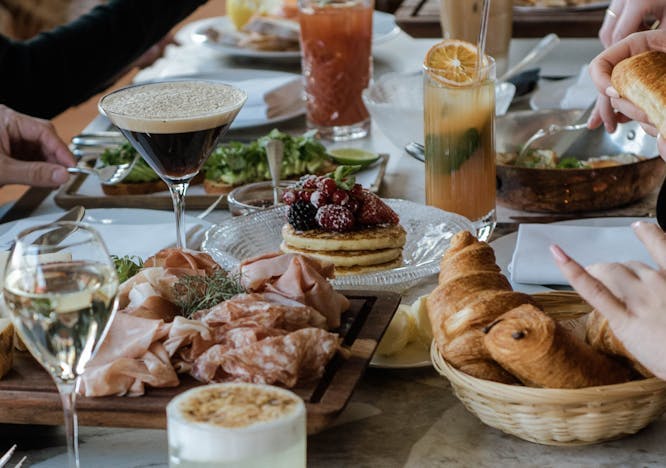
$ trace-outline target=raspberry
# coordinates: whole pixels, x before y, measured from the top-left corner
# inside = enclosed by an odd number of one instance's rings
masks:
[[[352,197],[348,197],[347,200],[342,203],[342,206],[344,206],[349,209],[352,213],[356,213],[360,207],[360,202],[356,199]]]
[[[377,196],[365,190],[362,193],[361,205],[357,213],[357,218],[359,223],[365,225],[391,224],[395,224],[399,223],[399,216]]]
[[[317,209],[308,202],[302,200],[298,200],[290,206],[287,215],[289,223],[297,230],[304,231],[314,229],[318,227],[315,217],[317,213]]]
[[[307,190],[303,190],[299,192],[299,199],[309,203],[311,198],[312,191]]]
[[[329,200],[328,201],[328,197],[322,192],[317,190],[313,192],[312,193],[310,197],[310,202],[314,207],[318,208],[327,204]]]
[[[283,193],[282,200],[284,203],[288,205],[292,205],[297,199],[298,198],[296,192],[292,190],[288,190]]]
[[[325,205],[318,209],[315,218],[321,228],[328,231],[344,232],[352,230],[354,228],[355,222],[354,216],[350,210],[340,205]]]
[[[344,190],[340,189],[336,189],[331,196],[331,200],[333,204],[340,205],[344,205],[346,201],[350,198],[348,194]]]
[[[317,176],[311,175],[306,175],[301,178],[301,181],[303,185],[303,188],[308,189],[314,189],[316,188]]]
[[[323,177],[318,181],[317,185],[317,189],[323,192],[330,197],[334,193],[337,188],[336,182],[332,179],[327,177]]]
[[[354,197],[358,198],[362,198],[363,193],[363,189],[361,185],[359,184],[354,184],[354,185],[350,191],[351,195]]]

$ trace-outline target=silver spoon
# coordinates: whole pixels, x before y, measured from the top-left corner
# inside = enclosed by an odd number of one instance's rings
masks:
[[[280,175],[284,153],[284,146],[282,141],[275,139],[270,139],[266,145],[266,149],[270,173],[271,173],[273,192],[273,205],[276,206],[280,203],[278,190],[280,179]]]
[[[140,156],[137,153],[135,157],[131,162],[117,165],[110,165],[95,167],[90,167],[86,165],[86,162],[94,158],[94,156],[87,158],[82,158],[77,166],[67,168],[67,171],[72,174],[79,174],[92,175],[97,177],[102,184],[113,185],[120,182],[130,173]]]

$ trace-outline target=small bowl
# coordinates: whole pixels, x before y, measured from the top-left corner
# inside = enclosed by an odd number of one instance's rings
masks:
[[[272,182],[268,181],[263,181],[240,186],[234,189],[228,194],[227,199],[230,212],[234,216],[240,216],[268,209],[273,208],[273,189]],[[282,196],[285,190],[291,185],[297,183],[294,181],[281,181],[277,186],[279,205],[282,205]]]
[[[654,191],[664,178],[666,167],[658,154],[656,140],[645,133],[637,122],[619,124],[615,133],[609,134],[601,127],[583,134],[571,148],[571,153],[587,158],[624,153],[631,153],[648,158],[635,163],[592,169],[542,169],[518,167],[509,165],[497,165],[497,203],[511,208],[534,212],[567,213],[609,209],[634,202]],[[515,152],[535,132],[552,124],[562,125],[574,122],[582,110],[550,110],[514,112],[496,119],[496,151],[501,152]],[[538,141],[537,148],[552,148],[560,134]]]
[[[423,144],[424,137],[423,114],[423,75],[421,71],[413,73],[386,73],[362,92],[363,100],[372,118],[385,136],[396,146],[401,149],[408,143],[415,142]],[[515,85],[506,82],[496,84],[496,114],[501,115],[505,114],[512,101],[515,91]]]

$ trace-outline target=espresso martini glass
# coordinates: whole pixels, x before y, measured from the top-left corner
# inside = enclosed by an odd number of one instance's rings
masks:
[[[247,99],[247,94],[242,90],[224,83],[198,80],[156,82],[124,87],[105,96],[99,101],[99,109],[125,136],[153,170],[165,181],[171,193],[175,212],[178,248],[185,248],[184,197],[189,185],[231,124]]]

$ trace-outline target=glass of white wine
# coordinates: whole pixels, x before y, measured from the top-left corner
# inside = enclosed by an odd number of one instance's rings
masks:
[[[118,279],[112,261],[100,236],[94,229],[80,223],[60,222],[24,230],[18,235],[8,261],[3,284],[4,298],[8,312],[21,338],[34,357],[53,376],[62,400],[70,467],[79,467],[78,430],[75,403],[78,380],[103,339],[117,307]]]

